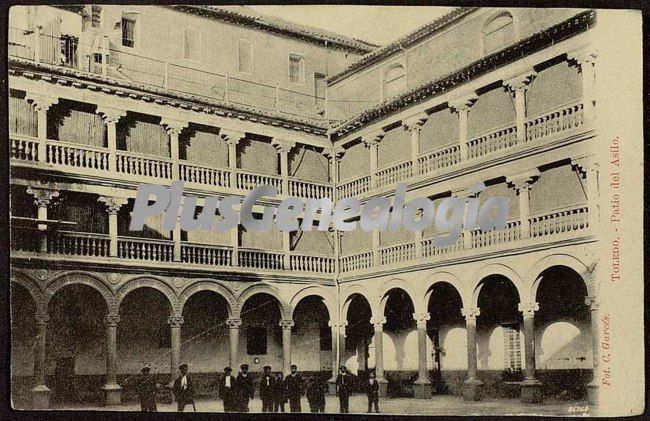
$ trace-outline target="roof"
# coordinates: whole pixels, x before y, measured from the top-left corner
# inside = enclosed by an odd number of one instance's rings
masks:
[[[194,5],[172,5],[166,6],[184,12],[196,14],[209,18],[227,21],[248,26],[301,38],[307,41],[331,45],[352,51],[358,54],[365,54],[379,47],[378,45],[362,40],[345,36],[334,32],[318,28],[286,21],[276,17],[262,14],[246,6],[216,6]]]
[[[479,9],[478,7],[458,7],[450,12],[383,47],[374,50],[365,55],[360,59],[339,73],[329,78],[328,83],[335,83],[356,72],[380,61],[429,36],[439,31],[469,14]]]

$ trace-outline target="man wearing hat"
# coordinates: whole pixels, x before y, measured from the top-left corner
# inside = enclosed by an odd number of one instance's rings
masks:
[[[156,394],[158,386],[153,378],[150,374],[150,366],[146,366],[141,369],[141,373],[138,379],[137,388],[138,395],[142,412],[157,412],[156,399]]]
[[[236,379],[231,375],[232,369],[229,367],[224,367],[224,374],[220,380],[219,387],[219,397],[223,400],[224,412],[232,412],[236,410],[233,400],[236,394]]]
[[[182,412],[187,404],[194,404],[193,398],[194,396],[194,391],[193,384],[189,378],[187,374],[188,368],[188,364],[183,364],[179,366],[180,374],[174,382],[173,389],[174,394],[178,404],[178,411]]]
[[[237,385],[241,394],[240,410],[243,412],[249,412],[249,400],[253,398],[254,396],[255,387],[252,378],[248,372],[249,367],[246,363],[240,366],[241,371],[238,375],[237,380]]]
[[[300,401],[303,391],[304,382],[300,374],[297,373],[297,365],[290,365],[290,374],[287,375],[285,380],[287,393],[289,400],[290,408],[290,412],[301,412],[301,406]]]
[[[274,397],[273,392],[275,389],[275,379],[271,372],[271,366],[266,366],[262,369],[264,370],[259,386],[259,394],[262,401],[262,412],[273,412]]]

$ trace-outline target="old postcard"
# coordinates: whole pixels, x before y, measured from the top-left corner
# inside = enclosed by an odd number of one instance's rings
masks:
[[[7,55],[8,161],[10,168],[10,403],[14,410],[44,410],[353,414],[611,416],[639,415],[644,411],[643,239],[642,14],[636,10],[492,7],[308,5],[292,6],[148,5],[14,5],[9,9]]]

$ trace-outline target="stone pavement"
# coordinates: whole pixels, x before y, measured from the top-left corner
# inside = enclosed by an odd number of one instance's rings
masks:
[[[477,402],[466,402],[461,397],[451,396],[435,396],[431,399],[398,398],[392,399],[383,399],[380,403],[380,410],[382,414],[441,415],[512,415],[577,416],[588,414],[594,416],[593,409],[589,409],[587,402],[553,400],[549,399],[542,404],[523,404],[517,399],[487,399]],[[115,411],[139,411],[139,404],[132,402],[109,407],[73,406],[57,406],[56,409]],[[223,412],[223,406],[221,400],[207,399],[198,399],[196,403],[197,412]],[[350,398],[350,413],[367,413],[367,400],[365,395],[355,395]],[[326,413],[337,413],[339,408],[338,398],[329,396],[326,400]],[[164,404],[158,403],[158,412],[176,412],[176,404]],[[249,405],[251,412],[256,413],[261,412],[261,401],[256,397]],[[303,396],[302,405],[303,412],[309,412],[307,400]],[[192,407],[186,407],[186,411],[192,412]]]

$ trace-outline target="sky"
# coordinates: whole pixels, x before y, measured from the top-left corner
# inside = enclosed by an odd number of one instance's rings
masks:
[[[389,6],[310,5],[306,6],[248,6],[257,12],[278,17],[288,21],[311,26],[327,29],[350,37],[359,38],[376,44],[385,45],[394,40],[411,32],[429,22],[453,10],[451,7],[411,6]]]

